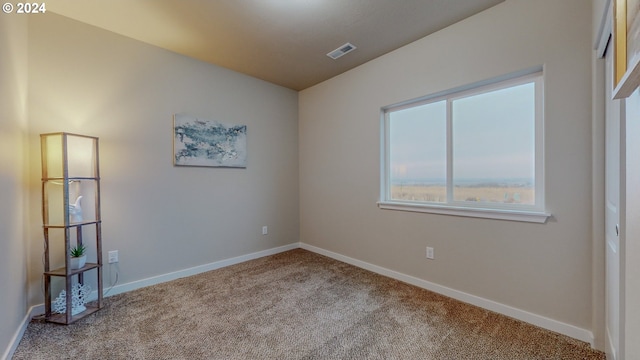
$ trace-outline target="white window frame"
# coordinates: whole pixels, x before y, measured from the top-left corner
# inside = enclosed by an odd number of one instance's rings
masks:
[[[381,151],[380,198],[378,205],[380,209],[407,211],[471,217],[541,223],[545,223],[551,215],[545,211],[544,172],[544,102],[543,91],[544,79],[542,68],[536,68],[457,88],[392,105],[381,107]],[[535,84],[535,139],[534,143],[535,169],[535,205],[460,201],[453,201],[453,185],[452,128],[451,105],[454,100],[532,82]],[[389,114],[396,111],[435,102],[446,100],[447,111],[446,128],[446,159],[447,177],[446,181],[447,201],[443,203],[414,202],[391,199],[390,162],[390,123]]]

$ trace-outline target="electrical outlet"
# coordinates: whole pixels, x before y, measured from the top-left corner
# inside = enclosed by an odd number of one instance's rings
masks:
[[[268,233],[268,228],[267,226],[263,226],[262,229],[262,235],[267,235]]]
[[[119,262],[118,255],[118,250],[113,250],[115,251],[109,251],[108,254],[108,263],[117,263]]]
[[[434,248],[432,247],[426,247],[426,257],[429,259],[434,259]]]

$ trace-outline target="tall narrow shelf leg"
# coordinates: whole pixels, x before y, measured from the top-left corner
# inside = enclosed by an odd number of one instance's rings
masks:
[[[97,270],[98,296],[98,302],[97,304],[98,308],[102,308],[103,298],[103,270],[102,263],[103,261],[101,256],[102,252],[101,224],[100,222],[96,224],[96,234],[97,240],[96,242],[98,258],[97,259],[98,266]]]
[[[79,248],[82,244],[83,246],[82,232],[82,228],[83,227],[79,226],[75,229],[77,229],[76,233],[77,245]],[[79,273],[81,274],[78,274],[78,282],[83,285],[84,283],[84,278],[83,273]]]
[[[45,317],[48,318],[51,316],[51,278],[47,275],[43,275],[44,277],[45,304]],[[43,228],[44,236],[44,242],[45,247],[44,252],[45,252],[44,261],[44,268],[45,272],[50,270],[49,251],[49,232],[47,228]]]
[[[72,289],[72,277],[68,276],[65,280],[66,284],[65,289],[66,287],[66,323],[70,325],[72,318],[72,296],[73,298]]]
[[[51,277],[48,275],[44,275],[44,279],[45,301],[45,318],[47,318],[48,319],[51,315],[52,311],[51,306]]]

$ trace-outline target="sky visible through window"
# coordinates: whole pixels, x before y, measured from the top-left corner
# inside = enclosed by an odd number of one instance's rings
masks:
[[[455,181],[464,182],[479,180],[527,179],[533,182],[534,174],[534,146],[535,122],[534,83],[528,83],[513,87],[453,100],[452,107],[453,172]],[[446,100],[392,112],[390,124],[390,136],[391,150],[390,154],[392,183],[401,181],[417,183],[424,182],[444,182],[446,177]]]
[[[403,182],[439,182],[444,183],[446,176],[446,101],[432,103],[398,111],[391,113],[390,130],[390,145],[391,177],[392,183]]]

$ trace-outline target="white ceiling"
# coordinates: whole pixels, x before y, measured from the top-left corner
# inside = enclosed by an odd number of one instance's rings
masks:
[[[500,3],[505,0],[207,0],[46,0],[46,10],[144,42],[296,90],[307,88]],[[341,58],[332,61],[326,54],[347,42],[353,43],[357,49]]]

